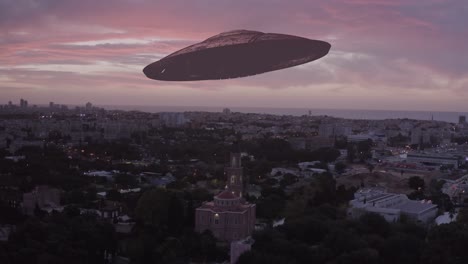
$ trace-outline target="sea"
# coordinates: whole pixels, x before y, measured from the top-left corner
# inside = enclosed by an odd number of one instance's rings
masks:
[[[454,112],[432,111],[415,111],[393,110],[375,110],[353,109],[332,109],[310,108],[278,108],[256,107],[230,107],[198,106],[149,106],[115,105],[102,105],[102,107],[109,110],[123,110],[130,111],[134,110],[139,111],[155,113],[160,112],[182,112],[193,111],[216,112],[220,112],[225,108],[229,108],[231,112],[252,113],[300,116],[304,115],[321,116],[329,116],[348,119],[382,120],[387,119],[401,119],[430,120],[443,121],[453,123],[458,123],[459,117],[468,115],[468,112]]]

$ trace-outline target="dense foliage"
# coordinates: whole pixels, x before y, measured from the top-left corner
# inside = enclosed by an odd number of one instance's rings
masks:
[[[16,231],[10,237],[8,244],[0,245],[0,263],[58,263],[68,263],[72,264],[85,263],[104,263],[106,257],[115,253],[117,246],[115,229],[110,223],[102,222],[94,215],[80,215],[67,210],[63,213],[54,213],[41,219],[37,218],[31,218],[22,224],[18,226]]]
[[[401,218],[399,222],[389,223],[382,217],[376,214],[365,214],[357,219],[347,218],[345,202],[352,198],[353,189],[346,190],[342,185],[336,188],[333,178],[326,174],[321,174],[314,184],[301,190],[288,197],[277,198],[281,193],[272,191],[262,200],[258,204],[258,213],[264,217],[271,217],[286,216],[285,224],[276,228],[268,228],[254,234],[254,243],[251,251],[242,255],[239,260],[239,264],[250,263],[325,263],[329,264],[362,263],[390,264],[397,263],[409,264],[422,263],[468,263],[468,255],[464,247],[468,240],[468,210],[460,210],[457,222],[436,226],[425,226],[420,223],[416,223],[405,217]],[[269,210],[278,210],[278,204],[282,204],[282,211],[269,215],[263,212],[270,212],[263,207],[269,206]],[[430,188],[436,188],[438,184],[434,182]]]

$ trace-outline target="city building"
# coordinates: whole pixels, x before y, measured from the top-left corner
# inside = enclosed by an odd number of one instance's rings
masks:
[[[163,124],[168,127],[179,127],[188,124],[190,120],[186,118],[184,113],[174,112],[161,112],[160,114],[159,112],[160,119]]]
[[[348,215],[353,218],[357,218],[366,213],[376,213],[382,216],[389,222],[393,222],[398,220],[403,215],[418,222],[427,223],[435,218],[438,210],[437,206],[430,201],[423,200],[419,201],[411,200],[404,194],[387,193],[385,190],[376,188],[359,189],[354,195],[355,200],[351,200],[349,204]]]
[[[288,141],[293,149],[298,150],[308,150],[312,151],[317,150],[321,148],[328,148],[333,147],[335,142],[334,138],[321,136],[314,136],[312,137],[293,137],[288,139]]]
[[[226,168],[227,180],[227,184],[226,189],[214,197],[214,201],[204,202],[200,207],[196,209],[195,224],[195,231],[202,232],[209,229],[217,239],[224,241],[235,241],[250,236],[254,228],[256,217],[256,209],[255,204],[248,203],[242,198],[243,192],[243,183],[242,178],[243,174],[243,170],[241,166],[241,158],[240,153],[231,154],[230,161],[230,165]]]
[[[442,188],[442,192],[448,195],[454,203],[462,205],[468,205],[468,175],[465,175],[455,180],[447,179],[443,179],[446,183],[444,184]]]
[[[350,142],[361,142],[365,141],[372,140],[372,136],[367,134],[359,134],[355,135],[349,135],[347,138],[349,143]]]
[[[28,101],[21,98],[20,101],[20,107],[23,108],[27,108],[28,106]]]
[[[466,116],[464,115],[460,115],[459,118],[459,124],[463,124],[466,123]]]
[[[319,127],[318,131],[318,135],[324,137],[331,137],[335,136],[335,124],[332,124],[327,123],[323,124],[320,124]]]
[[[451,155],[436,153],[408,153],[407,156],[407,162],[412,163],[420,163],[426,165],[435,165],[439,166],[443,165],[447,166],[451,166],[456,169],[458,168],[459,164],[459,158]]]
[[[90,111],[94,108],[93,107],[92,103],[88,102],[85,104],[85,109],[86,111]]]
[[[324,137],[346,136],[350,135],[352,133],[352,129],[350,125],[346,124],[336,123],[324,123],[319,125],[318,131],[318,135]]]
[[[410,144],[417,145],[430,144],[431,142],[431,134],[425,129],[419,128],[415,128],[411,130],[411,139]]]
[[[45,185],[37,186],[30,192],[23,194],[23,210],[25,214],[30,215],[34,215],[34,211],[36,207],[42,210],[48,211],[60,207],[60,201],[61,191],[58,189],[50,187]]]

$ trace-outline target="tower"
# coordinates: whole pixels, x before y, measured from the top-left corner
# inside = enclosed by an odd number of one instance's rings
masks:
[[[241,164],[241,157],[240,153],[231,153],[229,163],[226,167],[225,172],[227,176],[227,184],[226,189],[215,195],[213,201],[205,202],[195,210],[195,231],[202,232],[209,229],[217,239],[224,241],[232,241],[244,238],[250,236],[254,230],[256,219],[256,208],[255,204],[250,203],[242,198],[243,184],[242,178],[243,174]]]
[[[240,153],[231,153],[230,156],[229,166],[224,170],[226,170],[227,180],[227,189],[237,196],[242,197],[243,193],[243,169],[241,166],[241,157]]]

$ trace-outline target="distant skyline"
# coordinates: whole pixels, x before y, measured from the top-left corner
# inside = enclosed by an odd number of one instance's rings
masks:
[[[415,110],[468,112],[468,29],[468,2],[464,0],[339,0],[321,1],[301,0],[291,1],[269,0],[243,1],[206,0],[190,1],[170,1],[116,0],[110,1],[0,0],[0,104],[7,104],[10,99],[16,103],[23,97],[31,104],[46,104],[50,101],[66,104],[82,104],[89,101],[96,105],[145,105],[312,108]],[[188,82],[158,82],[145,77],[142,70],[146,65],[182,48],[222,32],[237,29],[245,29],[297,35],[326,41],[332,44],[331,52],[320,60],[300,66],[246,78],[218,81]]]

